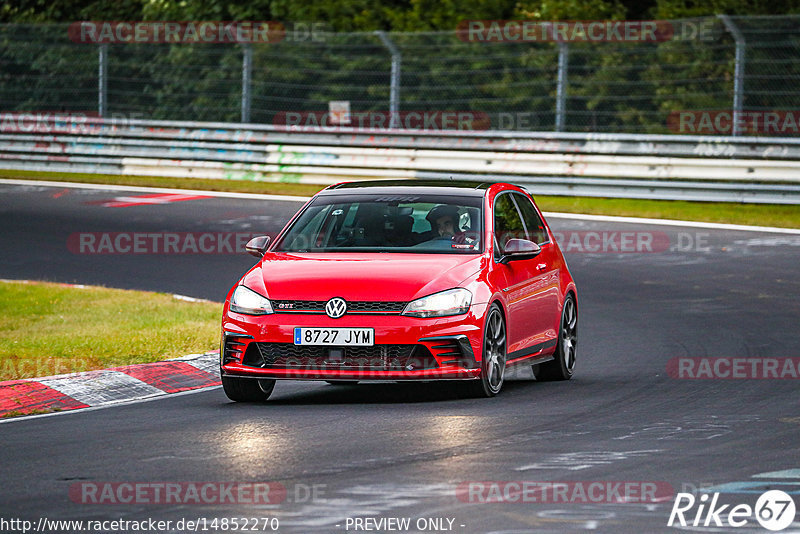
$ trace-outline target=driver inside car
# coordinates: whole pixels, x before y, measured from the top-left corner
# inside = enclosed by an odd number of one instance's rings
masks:
[[[473,240],[469,239],[459,226],[459,211],[457,206],[441,204],[436,206],[427,214],[426,219],[431,224],[431,231],[434,237],[431,239],[449,239],[456,244],[471,244]]]

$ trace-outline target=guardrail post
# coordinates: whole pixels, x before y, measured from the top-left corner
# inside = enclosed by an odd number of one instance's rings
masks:
[[[741,134],[741,130],[740,117],[742,113],[744,94],[744,76],[745,62],[746,42],[743,34],[733,21],[728,15],[720,14],[718,16],[735,40],[735,60],[734,83],[733,120],[732,135],[737,136]]]
[[[99,45],[98,60],[98,113],[101,118],[106,116],[107,112],[107,76],[108,54],[108,44],[103,43]]]
[[[252,45],[246,42],[243,46],[242,75],[241,108],[241,123],[250,123],[251,91],[252,65]]]
[[[556,105],[555,131],[560,132],[564,130],[565,124],[566,103],[567,93],[568,69],[568,44],[564,41],[559,41],[557,86]]]
[[[400,72],[402,59],[400,51],[383,31],[376,31],[375,34],[379,37],[383,44],[391,54],[390,100],[390,128],[398,128],[400,124],[399,110]]]

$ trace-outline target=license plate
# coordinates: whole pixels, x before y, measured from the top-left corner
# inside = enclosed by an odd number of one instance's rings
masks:
[[[372,346],[374,343],[374,328],[324,328],[302,327],[294,327],[294,345],[319,345],[352,346]]]

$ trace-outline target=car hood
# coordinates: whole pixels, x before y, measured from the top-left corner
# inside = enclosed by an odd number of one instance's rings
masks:
[[[267,253],[262,261],[242,278],[244,284],[274,300],[326,300],[335,296],[354,301],[409,301],[422,296],[459,286],[464,280],[480,270],[482,257],[478,255],[442,254],[354,253],[347,254],[330,253]]]

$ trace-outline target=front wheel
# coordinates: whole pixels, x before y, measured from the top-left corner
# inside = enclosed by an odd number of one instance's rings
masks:
[[[466,383],[467,393],[473,397],[493,397],[499,393],[503,385],[506,366],[506,329],[504,319],[499,307],[495,303],[489,310],[485,325],[480,379]]]
[[[276,380],[272,379],[258,379],[223,376],[221,377],[224,392],[229,399],[238,402],[264,402],[269,398],[274,388]]]
[[[570,292],[565,300],[563,308],[559,330],[559,335],[554,360],[532,366],[533,373],[536,379],[542,381],[551,381],[568,380],[572,377],[576,360],[577,336],[577,309],[574,297]]]

